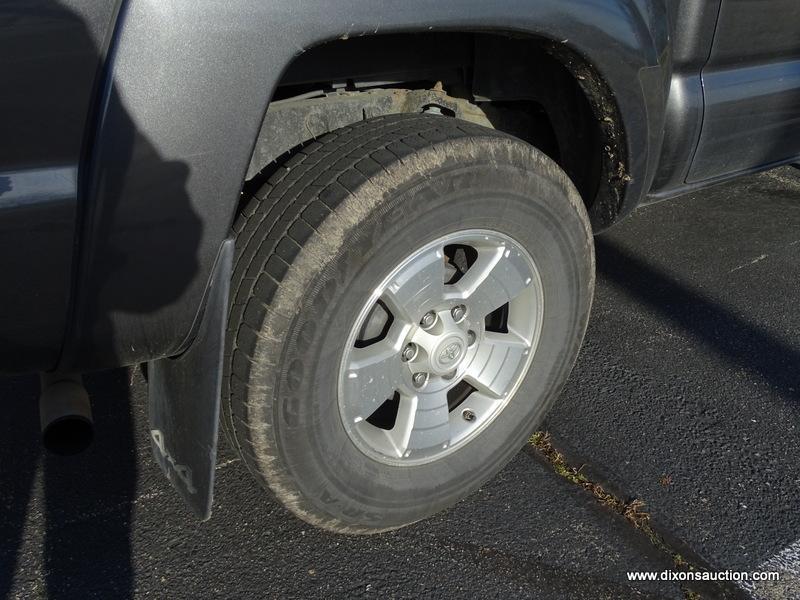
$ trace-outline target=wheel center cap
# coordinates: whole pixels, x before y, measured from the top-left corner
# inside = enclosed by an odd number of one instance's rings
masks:
[[[438,374],[443,375],[451,372],[459,365],[465,354],[466,342],[457,336],[449,336],[442,341],[436,348],[431,357],[432,370]]]

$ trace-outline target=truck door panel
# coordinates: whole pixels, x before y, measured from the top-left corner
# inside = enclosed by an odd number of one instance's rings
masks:
[[[796,0],[722,0],[711,54],[703,72],[703,81],[705,108],[701,135],[694,160],[688,176],[688,183],[698,182],[787,160],[800,155],[800,3]]]

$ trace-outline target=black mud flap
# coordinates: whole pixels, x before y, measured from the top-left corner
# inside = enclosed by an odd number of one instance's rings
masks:
[[[188,350],[178,357],[161,359],[148,363],[149,413],[151,443],[154,456],[167,477],[195,514],[204,521],[211,516],[217,450],[224,343],[230,282],[234,250],[233,240],[226,240],[221,247],[214,268],[203,315],[197,331],[197,336]]]

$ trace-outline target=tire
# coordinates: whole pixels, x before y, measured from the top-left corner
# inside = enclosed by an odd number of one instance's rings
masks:
[[[594,254],[590,225],[578,192],[560,168],[536,148],[505,134],[451,118],[425,115],[394,115],[367,120],[335,131],[299,150],[277,170],[247,204],[235,223],[236,249],[223,383],[223,425],[229,438],[256,479],[293,513],[314,526],[341,533],[372,533],[408,525],[456,503],[499,471],[522,447],[559,394],[574,363],[586,329],[594,287]],[[539,312],[537,342],[515,388],[480,430],[457,448],[421,451],[418,463],[371,455],[343,421],[348,398],[341,387],[348,342],[372,290],[415,249],[443,236],[486,230],[505,236],[535,261],[543,309]],[[456,340],[455,353],[470,349]]]

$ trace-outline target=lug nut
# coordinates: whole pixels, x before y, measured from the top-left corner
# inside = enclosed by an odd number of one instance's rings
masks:
[[[430,311],[424,315],[421,320],[420,324],[424,329],[428,329],[432,327],[435,323],[437,319],[437,315],[434,311]]]
[[[466,409],[462,411],[462,418],[466,421],[470,422],[474,421],[476,417],[475,413],[471,410],[470,409]]]
[[[476,333],[472,330],[467,331],[468,345],[470,346],[474,345],[474,344],[476,340]]]
[[[466,313],[466,307],[463,305],[457,305],[451,309],[451,316],[455,322],[459,322],[465,317]]]
[[[419,388],[425,385],[427,381],[428,377],[427,373],[419,372],[412,375],[412,380],[415,387]]]
[[[417,348],[414,343],[410,343],[402,350],[401,357],[404,362],[407,362],[412,360],[416,357],[417,353]]]

